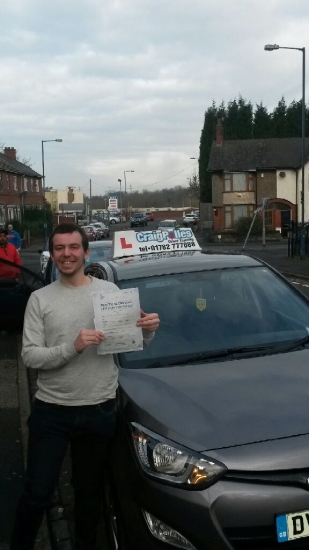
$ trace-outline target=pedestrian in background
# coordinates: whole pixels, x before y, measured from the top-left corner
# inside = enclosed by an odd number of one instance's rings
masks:
[[[21,260],[19,254],[16,249],[12,244],[8,242],[8,231],[4,229],[0,229],[0,258],[13,262],[18,265],[21,265]],[[11,266],[0,261],[0,278],[15,280],[17,282],[19,278],[20,270],[16,267]]]
[[[16,250],[19,252],[22,246],[22,240],[19,233],[13,229],[13,225],[12,224],[8,224],[7,228],[8,232],[8,242],[15,246]]]
[[[53,232],[49,240],[50,255],[60,273],[60,279],[48,286],[32,293],[27,305],[24,322],[22,357],[25,365],[38,370],[38,389],[28,423],[29,430],[28,459],[25,487],[18,505],[11,541],[11,550],[32,550],[47,506],[51,503],[68,445],[71,444],[72,480],[75,496],[75,550],[95,550],[97,529],[101,507],[101,496],[104,463],[110,441],[115,432],[116,422],[116,392],[118,384],[118,370],[111,354],[101,355],[97,354],[97,347],[104,339],[104,334],[94,328],[93,292],[111,292],[119,290],[113,283],[88,276],[84,273],[84,264],[89,255],[89,246],[86,234],[82,228],[74,224],[61,224]],[[141,317],[136,324],[142,328],[145,345],[150,343],[159,324],[157,313],[147,314],[141,310]]]

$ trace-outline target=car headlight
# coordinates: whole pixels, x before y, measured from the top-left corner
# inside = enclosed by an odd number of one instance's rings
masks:
[[[174,444],[158,435],[151,432],[140,425],[135,423],[131,423],[133,441],[136,454],[140,465],[145,473],[164,482],[176,484],[188,489],[201,489],[214,483],[225,473],[226,467],[217,461],[197,454],[185,448]]]

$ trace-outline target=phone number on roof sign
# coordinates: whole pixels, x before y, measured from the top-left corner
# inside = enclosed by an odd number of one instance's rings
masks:
[[[167,251],[171,250],[172,251],[185,248],[190,248],[195,246],[195,243],[192,241],[187,241],[185,242],[171,242],[167,244],[154,244],[146,246],[140,247],[139,246],[139,251],[142,252],[152,252],[163,251]]]
[[[137,241],[141,243],[145,243],[151,241],[164,242],[166,239],[171,240],[183,240],[192,238],[193,234],[191,229],[172,229],[170,230],[157,230],[146,232],[140,232],[136,233],[136,237]]]

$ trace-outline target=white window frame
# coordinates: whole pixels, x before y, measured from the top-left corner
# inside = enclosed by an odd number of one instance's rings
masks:
[[[28,182],[27,178],[24,178],[24,191],[26,191],[27,193],[28,189]]]
[[[13,177],[13,187],[14,191],[18,191],[17,181],[17,177],[15,174]]]
[[[35,181],[35,186],[36,192],[39,192],[39,181],[37,178]]]
[[[0,205],[0,226],[3,226],[4,228],[6,221],[6,212],[5,205]]]

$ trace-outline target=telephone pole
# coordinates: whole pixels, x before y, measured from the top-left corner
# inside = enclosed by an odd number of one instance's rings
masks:
[[[92,215],[91,201],[92,197],[92,187],[91,178],[89,181],[90,188],[89,195],[89,222],[91,221]]]

